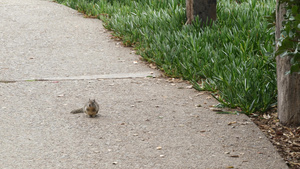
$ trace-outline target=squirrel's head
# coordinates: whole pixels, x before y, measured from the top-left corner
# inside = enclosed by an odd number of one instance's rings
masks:
[[[95,99],[89,99],[89,107],[93,107],[94,106],[96,102]]]

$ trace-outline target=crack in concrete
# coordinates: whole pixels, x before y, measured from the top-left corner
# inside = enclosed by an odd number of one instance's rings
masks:
[[[75,76],[65,77],[58,77],[42,78],[24,79],[5,80],[0,80],[0,83],[10,83],[23,82],[42,81],[66,81],[85,80],[89,80],[108,79],[123,79],[142,78],[148,78],[146,77],[154,78],[159,76],[157,75],[152,72],[139,72],[137,73],[126,73],[114,74],[96,75]]]

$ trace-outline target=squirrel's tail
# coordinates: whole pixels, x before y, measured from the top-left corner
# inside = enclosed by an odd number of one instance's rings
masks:
[[[72,114],[83,113],[83,111],[84,113],[83,108],[79,108],[81,109],[72,110],[70,113]]]

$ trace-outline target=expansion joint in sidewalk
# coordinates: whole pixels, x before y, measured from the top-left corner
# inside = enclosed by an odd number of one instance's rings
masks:
[[[158,76],[152,72],[140,72],[136,73],[126,73],[114,74],[96,75],[91,75],[77,76],[61,77],[35,78],[22,79],[4,80],[0,80],[0,83],[10,83],[23,82],[42,81],[69,81],[86,80],[90,80],[109,79],[123,79],[142,78],[154,78]]]

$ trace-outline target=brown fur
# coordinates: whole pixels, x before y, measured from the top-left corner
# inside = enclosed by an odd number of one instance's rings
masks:
[[[89,101],[85,104],[83,108],[77,109],[70,112],[73,114],[80,113],[84,113],[88,115],[90,117],[94,117],[98,114],[99,108],[99,104],[94,100],[96,99],[89,99]]]

